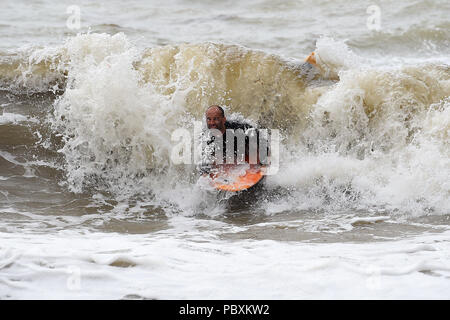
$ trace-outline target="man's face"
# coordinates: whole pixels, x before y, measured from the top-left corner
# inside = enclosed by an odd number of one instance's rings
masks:
[[[212,107],[207,110],[205,114],[206,118],[206,121],[208,129],[217,129],[223,133],[225,132],[225,126],[226,118],[222,115],[221,111],[217,108]]]

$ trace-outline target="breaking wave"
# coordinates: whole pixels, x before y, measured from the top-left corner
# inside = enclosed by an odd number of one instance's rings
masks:
[[[359,208],[406,213],[410,215],[445,214],[450,211],[450,154],[449,141],[450,119],[450,67],[445,64],[402,65],[393,67],[372,67],[342,43],[324,37],[317,42],[315,67],[304,63],[303,59],[287,59],[239,46],[218,43],[182,44],[138,50],[123,33],[112,36],[104,34],[81,34],[57,48],[25,49],[18,53],[4,54],[0,57],[0,83],[3,90],[29,93],[50,91],[56,96],[48,116],[39,120],[61,139],[57,144],[48,137],[45,141],[47,147],[63,154],[65,181],[70,191],[79,192],[91,189],[106,191],[117,197],[148,194],[185,210],[203,197],[196,188],[196,168],[173,165],[170,160],[172,132],[178,128],[193,130],[193,121],[202,121],[205,108],[213,103],[223,105],[230,118],[245,118],[263,127],[282,130],[280,171],[266,180],[266,194],[275,194],[290,208],[327,209]]]

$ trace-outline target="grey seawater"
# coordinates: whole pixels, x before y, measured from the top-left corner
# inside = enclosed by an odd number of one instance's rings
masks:
[[[2,107],[3,114],[18,114],[24,116],[27,120],[0,125],[0,164],[1,190],[0,207],[2,222],[1,230],[9,232],[19,232],[23,231],[41,233],[81,227],[92,228],[108,232],[116,232],[147,233],[164,228],[166,218],[158,208],[148,211],[148,218],[140,219],[136,216],[121,220],[117,220],[113,217],[107,218],[107,214],[118,204],[113,198],[103,201],[96,201],[95,192],[77,193],[70,192],[65,184],[64,165],[64,157],[57,151],[61,144],[61,139],[55,135],[49,127],[46,119],[56,98],[55,94],[51,93],[23,94],[15,94],[3,91],[0,95],[0,103]],[[51,147],[47,147],[43,140],[47,140]],[[144,225],[141,220],[148,220]]]
[[[68,185],[64,153],[57,151],[65,145],[61,136],[51,128],[48,118],[54,111],[54,103],[64,92],[34,92],[27,87],[11,91],[7,84],[0,93],[0,116],[9,115],[11,119],[0,124],[0,298],[155,298],[316,298],[378,298],[427,297],[448,298],[448,234],[450,223],[450,213],[408,209],[406,213],[399,209],[380,206],[371,207],[358,202],[358,194],[348,190],[315,194],[318,205],[302,206],[310,200],[307,193],[294,187],[280,187],[270,184],[236,195],[211,194],[197,203],[181,192],[171,201],[158,199],[152,192],[120,197],[94,182],[82,192],[72,192]],[[228,1],[219,3],[214,1],[129,1],[125,11],[123,1],[78,1],[81,12],[81,28],[75,30],[67,28],[68,8],[74,1],[7,1],[0,11],[0,62],[30,49],[59,46],[78,33],[123,33],[139,48],[212,41],[237,44],[289,59],[301,60],[314,49],[317,39],[324,35],[346,43],[357,55],[369,60],[368,65],[397,66],[428,61],[448,62],[450,31],[448,17],[449,1],[379,1],[381,30],[375,31],[366,26],[372,1]],[[72,290],[68,283],[67,266],[80,268],[85,272],[83,290]],[[363,286],[374,275],[361,266],[367,262],[379,268],[383,279],[379,287]],[[256,256],[266,263],[273,259],[282,265],[275,275],[267,269],[258,269],[263,263],[253,256],[260,246],[265,248]],[[348,279],[339,264],[324,259],[331,256],[348,262],[353,268]],[[362,284],[361,295],[355,297],[350,279]],[[236,289],[242,282],[246,284],[242,296],[236,296]],[[395,249],[400,258],[392,259],[388,249]],[[314,284],[298,277],[316,276]],[[234,277],[220,278],[230,270],[235,270]],[[269,287],[261,286],[259,279],[264,276]],[[310,266],[305,269],[296,269],[288,264]],[[422,287],[408,287],[408,283],[422,283]],[[255,279],[247,272],[257,270]],[[318,252],[308,256],[310,247]],[[310,260],[300,260],[304,253]],[[221,262],[229,268],[222,271]],[[324,274],[315,274],[322,267]],[[307,265],[317,260],[319,265]],[[50,285],[54,290],[42,290]],[[207,278],[208,272],[217,277]],[[277,278],[284,274],[283,282]]]
[[[180,199],[174,203],[157,201],[151,194],[117,199],[115,195],[94,187],[81,193],[70,192],[65,179],[64,156],[56,150],[62,143],[49,128],[45,120],[56,98],[54,94],[19,95],[1,92],[2,113],[18,114],[36,120],[0,125],[0,229],[2,242],[0,256],[2,270],[0,295],[2,299],[255,299],[270,299],[351,298],[356,299],[447,298],[448,267],[446,269],[449,221],[450,215],[415,215],[376,208],[357,209],[358,205],[347,209],[323,195],[323,207],[301,209],[297,190],[263,186],[234,196],[214,194],[200,204],[187,205],[188,213],[179,207]],[[349,204],[356,195],[343,191],[342,195]],[[350,269],[352,281],[344,280]],[[319,290],[324,287],[335,289]]]
[[[195,43],[210,41],[241,44],[247,47],[281,55],[300,58],[314,49],[314,43],[323,34],[336,40],[345,41],[360,55],[378,58],[385,62],[402,59],[446,57],[449,53],[449,28],[447,14],[449,7],[448,1],[443,0],[427,1],[397,1],[385,0],[376,4],[368,0],[350,2],[345,0],[333,1],[268,1],[264,0],[215,2],[211,1],[201,1],[194,3],[182,0],[160,1],[128,1],[125,12],[121,1],[80,1],[76,4],[80,11],[80,25],[75,28],[69,28],[74,4],[70,0],[54,2],[50,0],[38,1],[20,1],[5,3],[0,14],[0,34],[3,49],[14,50],[23,46],[39,46],[58,45],[69,36],[88,32],[99,33],[104,32],[112,34],[122,32],[143,48],[184,42]]]
[[[57,95],[52,93],[34,94],[15,94],[4,91],[0,95],[3,114],[20,114],[29,120],[0,125],[0,159],[2,232],[16,232],[47,233],[81,228],[95,232],[116,232],[126,234],[148,234],[172,228],[169,219],[179,215],[212,222],[216,221],[237,227],[238,231],[223,230],[219,232],[221,240],[264,240],[322,242],[366,242],[399,239],[421,234],[448,231],[450,215],[421,214],[416,216],[381,208],[370,208],[358,209],[358,200],[352,201],[353,193],[342,191],[342,198],[348,206],[355,205],[352,209],[337,205],[323,193],[322,206],[310,209],[298,208],[295,198],[299,194],[295,188],[269,187],[264,181],[250,190],[238,193],[214,192],[199,203],[192,203],[190,212],[185,212],[174,203],[161,202],[153,196],[150,189],[146,197],[142,194],[120,199],[95,184],[80,194],[69,191],[65,178],[64,155],[57,151],[63,144],[57,134],[50,129],[47,119]],[[205,224],[211,231],[215,230],[216,224]]]

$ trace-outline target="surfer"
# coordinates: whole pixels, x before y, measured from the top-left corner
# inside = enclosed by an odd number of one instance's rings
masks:
[[[254,127],[247,123],[235,121],[229,121],[226,119],[224,109],[218,105],[212,105],[206,109],[205,115],[207,127],[210,131],[213,129],[215,134],[211,134],[208,138],[206,142],[209,155],[213,158],[213,162],[217,165],[218,164],[233,165],[239,163],[249,163],[253,165],[262,163],[259,158],[259,132]],[[253,148],[256,158],[252,164],[249,154],[251,149],[250,146],[251,143],[256,143],[256,148]],[[234,148],[233,153],[227,154],[227,145]],[[222,161],[219,160],[220,154],[216,154],[216,150],[222,153]],[[242,141],[244,145],[242,147]]]
[[[246,173],[237,180],[229,183],[235,186],[222,186],[222,189],[227,188],[243,189],[248,187],[259,181],[262,177],[261,168],[263,164],[260,160],[259,147],[262,136],[258,130],[248,123],[241,121],[228,121],[225,116],[225,113],[222,107],[218,105],[210,105],[205,112],[205,119],[208,130],[204,133],[202,163],[199,169],[202,174],[213,175],[220,171],[225,178],[230,178],[230,172],[235,169],[246,168]],[[227,152],[227,148],[233,148]],[[267,156],[263,158],[267,160]]]
[[[226,119],[224,109],[218,105],[211,105],[205,112],[205,117],[208,130],[203,133],[202,163],[199,169],[203,176],[208,176],[212,178],[216,189],[231,191],[238,191],[247,189],[258,183],[263,177],[262,167],[265,165],[260,160],[260,154],[259,149],[262,136],[258,130],[248,123],[241,121],[229,121]],[[267,160],[268,148],[267,153],[263,154],[263,159]],[[268,145],[263,139],[264,146]]]

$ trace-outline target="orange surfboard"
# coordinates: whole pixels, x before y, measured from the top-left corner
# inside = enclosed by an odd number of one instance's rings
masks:
[[[264,167],[254,166],[256,167],[243,166],[229,166],[222,168],[216,172],[209,174],[213,185],[217,190],[221,190],[235,192],[244,190],[248,189],[258,183],[264,176]]]
[[[304,60],[307,62],[311,64],[312,65],[317,66],[317,62],[316,60],[315,53],[313,52]]]

